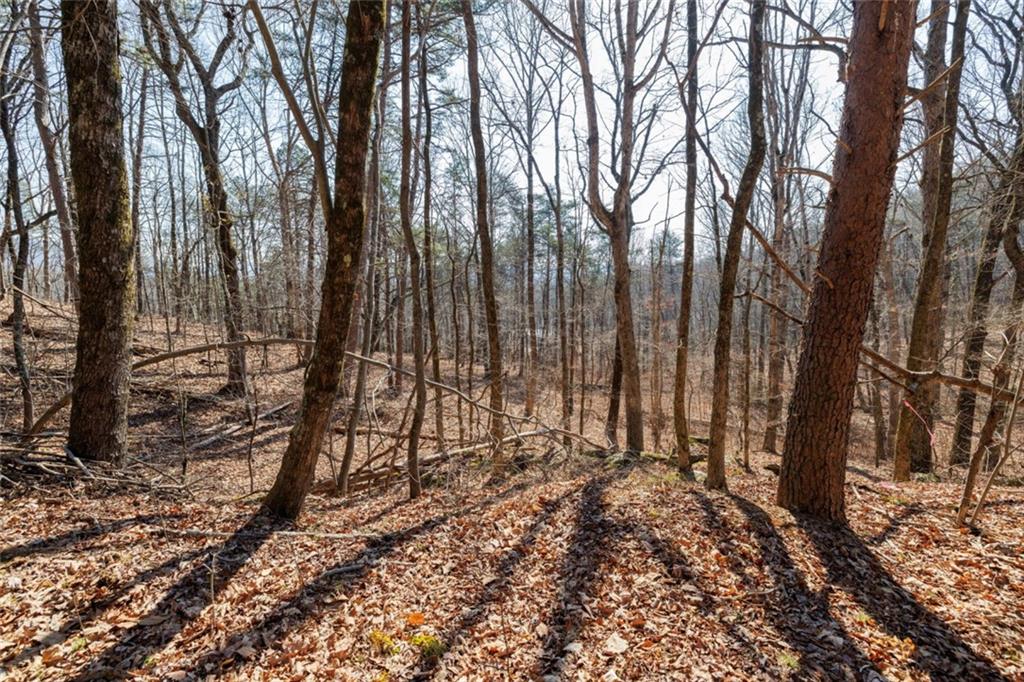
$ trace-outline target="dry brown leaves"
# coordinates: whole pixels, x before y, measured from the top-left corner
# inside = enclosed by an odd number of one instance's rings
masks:
[[[709,494],[654,465],[558,477],[549,483],[522,477],[499,488],[438,490],[411,504],[391,496],[345,506],[335,500],[314,497],[297,536],[255,515],[255,504],[171,503],[142,496],[95,500],[32,496],[10,501],[1,511],[3,559],[0,581],[0,660],[10,679],[81,679],[127,675],[140,679],[441,679],[927,679],[1019,679],[1024,673],[1020,644],[1024,635],[1023,495],[999,491],[983,536],[960,533],[949,524],[952,486],[939,484],[894,485],[853,476],[859,492],[850,498],[852,532],[798,520],[770,504],[774,477],[731,471],[732,495]]]

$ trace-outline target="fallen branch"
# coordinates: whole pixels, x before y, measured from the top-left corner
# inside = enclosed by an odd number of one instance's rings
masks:
[[[251,420],[246,420],[241,423],[234,425],[216,433],[190,446],[190,449],[195,450],[201,449],[221,439],[234,434],[248,427],[253,427],[261,420],[280,412],[294,404],[295,400],[290,400],[257,415]]]
[[[131,369],[133,373],[142,368],[185,356],[222,350],[228,350],[254,346],[281,345],[291,344],[304,345],[313,345],[312,341],[301,339],[291,339],[276,337],[272,337],[263,339],[213,343],[181,349],[148,357],[132,364]],[[34,423],[26,435],[31,436],[37,435],[42,429],[58,412],[69,404],[71,399],[71,392],[67,392],[57,401],[50,406]]]
[[[281,345],[300,345],[311,346],[314,342],[310,340],[278,337],[230,342],[222,342],[185,348],[149,357],[132,364],[132,372],[173,359],[208,352],[258,346]],[[590,440],[585,435],[545,425],[535,417],[525,417],[494,409],[449,385],[427,379],[427,384],[459,397],[463,400],[490,414],[513,421],[528,424],[534,424],[551,433],[567,437],[599,450],[607,449],[602,445]],[[57,413],[70,403],[72,393],[68,392],[46,410],[36,421],[29,430],[27,436],[37,435]],[[414,371],[397,368],[386,362],[347,351],[345,355],[353,359],[409,376],[414,376]]]

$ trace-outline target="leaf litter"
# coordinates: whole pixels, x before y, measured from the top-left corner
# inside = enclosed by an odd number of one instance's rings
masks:
[[[285,526],[260,517],[255,500],[175,502],[159,496],[122,494],[100,499],[55,492],[11,498],[0,510],[0,664],[8,679],[412,680],[969,679],[1024,679],[1024,494],[999,488],[981,535],[956,531],[951,522],[955,485],[940,483],[888,485],[851,473],[850,531],[797,518],[771,504],[775,478],[765,471],[730,471],[730,494],[708,493],[657,463],[610,469],[587,457],[541,474],[528,472],[491,487],[459,483],[433,488],[416,502],[404,502],[399,491],[349,502],[313,495],[299,526]]]

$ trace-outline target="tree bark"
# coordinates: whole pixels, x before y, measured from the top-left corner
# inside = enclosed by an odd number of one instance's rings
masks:
[[[123,141],[122,99],[116,2],[62,0],[61,7],[62,50],[68,90],[70,169],[76,195],[79,230],[80,282],[80,311],[68,441],[68,446],[79,458],[119,462],[126,456],[132,331],[134,324],[134,258],[127,169]]]
[[[219,268],[223,281],[223,316],[227,341],[237,341],[243,338],[241,286],[238,264],[238,256],[233,237],[234,219],[228,205],[228,197],[220,160],[220,100],[241,85],[241,75],[220,85],[214,84],[224,53],[236,42],[238,18],[233,9],[224,11],[228,29],[219,42],[215,55],[206,66],[201,64],[191,37],[179,25],[169,0],[141,0],[140,5],[143,37],[148,50],[165,76],[174,99],[176,114],[193,138],[200,153],[207,203],[206,208],[214,227]],[[238,348],[228,353],[228,375],[224,392],[245,396],[248,390],[245,348]],[[197,119],[186,98],[181,73],[185,57],[181,54],[185,52],[195,74],[203,110]],[[172,33],[179,52],[176,59],[170,46]]]
[[[925,148],[924,172],[922,177],[923,213],[926,224],[923,261],[918,282],[906,367],[912,371],[929,371],[936,368],[942,337],[942,293],[947,235],[950,219],[953,180],[952,174],[959,102],[959,94],[970,0],[958,0],[954,30],[952,56],[955,67],[949,72],[943,100],[941,88],[924,96],[926,135],[937,134],[945,128],[939,148],[933,144]],[[907,396],[901,406],[894,449],[894,480],[909,481],[911,471],[928,472],[933,468],[933,434],[939,390],[939,384],[932,384]],[[926,84],[938,78],[945,69],[944,57],[949,3],[945,0],[933,0],[933,12],[926,55]]]
[[[317,461],[337,392],[344,363],[344,351],[352,310],[352,300],[360,269],[360,259],[366,222],[366,167],[375,88],[387,0],[364,0],[350,4],[346,21],[344,58],[338,100],[340,104],[333,204],[327,217],[327,260],[322,288],[322,298],[315,344],[305,376],[302,405],[273,487],[264,501],[264,505],[272,514],[296,519],[313,481]]]
[[[894,0],[884,3],[863,0],[854,4],[854,20],[850,40],[850,66],[840,134],[825,213],[824,230],[792,397],[790,401],[777,500],[782,507],[836,521],[845,522],[844,487],[849,428],[860,347],[871,300],[874,275],[883,238],[886,210],[891,190],[900,135],[909,58],[915,22],[916,0]]]
[[[411,114],[411,80],[410,76],[411,12],[410,2],[402,2],[401,99],[401,128],[402,132],[401,147],[400,218],[410,270],[412,304],[412,338],[414,359],[415,401],[408,437],[406,473],[408,477],[410,499],[416,499],[421,493],[418,453],[419,439],[425,414],[426,398],[423,315],[420,287],[420,255],[412,229],[412,214],[410,181],[413,138],[410,124]]]
[[[22,207],[20,162],[16,139],[16,121],[12,119],[14,101],[20,84],[10,78],[12,50],[13,43],[8,42],[0,66],[0,126],[7,151],[6,168],[7,190],[5,208],[8,215],[13,214],[15,228],[18,238],[17,254],[11,249],[13,295],[11,320],[15,363],[22,397],[23,429],[28,432],[33,421],[34,411],[30,369],[25,344],[27,325],[25,304],[26,274],[29,262],[30,238]],[[5,28],[13,31],[20,21],[19,17],[13,17]]]
[[[697,169],[696,126],[698,88],[697,46],[697,0],[687,0],[687,43],[688,73],[685,105],[687,125],[685,147],[685,160],[686,170],[685,183],[683,257],[679,305],[676,334],[675,370],[673,393],[673,420],[676,442],[677,463],[684,475],[692,476],[690,456],[689,428],[686,411],[686,406],[689,339],[692,310]]]
[[[438,383],[442,380],[440,366],[440,346],[437,322],[437,308],[435,298],[435,260],[433,248],[432,200],[433,184],[431,150],[433,131],[432,111],[429,94],[428,21],[420,15],[420,5],[416,4],[417,20],[420,39],[419,51],[420,55],[419,66],[420,94],[424,120],[424,133],[422,145],[423,171],[424,184],[423,191],[423,256],[425,276],[428,330],[430,341],[431,371],[434,382]],[[434,395],[435,403],[435,434],[444,444],[444,413],[441,390],[435,387]]]
[[[749,154],[737,190],[725,249],[719,293],[718,320],[714,349],[713,383],[706,485],[707,489],[726,489],[725,454],[730,386],[730,356],[735,288],[746,220],[766,151],[763,106],[763,28],[766,3],[762,0],[753,0],[750,16],[748,83],[749,90],[747,111],[751,137]]]
[[[470,123],[474,152],[474,161],[476,180],[476,224],[480,247],[480,265],[487,332],[489,360],[488,366],[490,387],[490,408],[498,412],[502,411],[503,401],[503,375],[497,302],[495,293],[493,248],[487,212],[488,202],[488,192],[486,162],[486,150],[482,133],[480,103],[481,92],[479,74],[477,36],[471,0],[460,0],[467,38],[467,57],[470,88]],[[490,434],[493,440],[500,441],[503,433],[503,425],[501,419],[492,414],[490,420]],[[496,469],[500,471],[503,463],[500,456],[496,463]]]
[[[1018,131],[1010,161],[1000,174],[997,188],[990,200],[991,206],[973,285],[969,310],[961,376],[971,379],[979,378],[987,332],[987,319],[992,292],[995,284],[995,266],[998,255],[998,248],[1007,225],[1018,225],[1024,217],[1024,202],[1020,201],[1021,179],[1024,175],[1024,129]],[[966,464],[970,454],[976,406],[976,393],[967,389],[961,389],[958,395],[956,425],[949,459],[951,464]]]
[[[47,176],[59,224],[64,263],[64,277],[71,302],[77,307],[78,291],[77,256],[75,251],[73,223],[57,155],[57,140],[50,117],[49,84],[45,60],[45,46],[37,0],[31,0],[28,5],[30,47],[34,94],[33,100],[35,120],[42,148]]]

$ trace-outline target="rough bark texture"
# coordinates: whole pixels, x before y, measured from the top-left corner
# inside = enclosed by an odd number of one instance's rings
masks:
[[[840,133],[841,139],[835,158],[818,263],[788,415],[777,501],[783,507],[837,521],[845,521],[844,486],[849,426],[852,409],[859,352],[869,308],[899,143],[908,64],[915,22],[916,0],[896,0],[886,3],[863,0],[854,4],[854,21],[850,39],[849,76]]]
[[[126,455],[131,351],[135,292],[133,243],[123,132],[121,80],[118,53],[117,5],[113,2],[65,0],[61,4],[62,49],[68,92],[70,169],[76,195],[79,224],[80,286],[80,313],[68,442],[69,447],[78,457],[118,462]]]
[[[940,88],[924,97],[927,135],[937,134],[945,128],[940,145],[932,144],[926,147],[922,181],[923,215],[925,222],[924,258],[919,278],[906,366],[913,371],[929,371],[936,368],[942,339],[942,293],[953,181],[952,174],[954,144],[956,133],[961,68],[955,67],[948,74],[944,99]],[[894,449],[894,478],[898,481],[908,480],[911,471],[928,472],[933,468],[933,432],[940,384],[934,383],[908,395],[901,408]],[[930,25],[925,74],[927,83],[936,80],[945,69],[944,57],[949,4],[946,0],[933,0],[933,18]],[[955,63],[963,60],[970,0],[960,0],[957,4],[957,13],[954,31],[952,57]]]
[[[467,38],[467,59],[470,88],[470,120],[476,182],[476,224],[480,247],[480,271],[488,341],[489,407],[499,413],[503,407],[503,373],[499,334],[498,310],[495,292],[493,247],[487,213],[488,201],[487,168],[486,149],[482,133],[480,103],[481,93],[479,74],[477,36],[474,20],[471,0],[462,0],[461,6]],[[490,422],[490,435],[497,442],[503,437],[503,426],[501,419],[492,414]],[[501,461],[500,456],[495,463],[500,469]]]
[[[725,451],[729,400],[730,356],[735,287],[747,215],[766,152],[763,106],[763,29],[765,10],[765,0],[756,0],[752,3],[750,17],[748,78],[749,90],[747,111],[751,137],[749,154],[738,186],[728,233],[719,293],[718,320],[714,350],[713,384],[706,486],[710,489],[722,489],[726,488],[725,469]]]
[[[386,0],[360,0],[350,4],[346,24],[345,48],[339,97],[338,150],[336,161],[333,205],[327,219],[327,259],[322,289],[322,299],[314,349],[306,372],[301,409],[275,482],[263,504],[271,513],[289,518],[297,517],[312,483],[323,437],[328,425],[343,368],[345,343],[351,318],[353,296],[360,269],[359,261],[366,222],[365,192],[366,188],[366,163],[380,49],[386,12]]]

